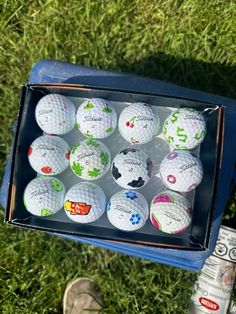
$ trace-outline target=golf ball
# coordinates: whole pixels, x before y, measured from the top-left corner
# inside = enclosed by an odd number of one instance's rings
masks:
[[[147,220],[149,215],[149,211],[147,202],[144,197],[140,193],[128,190],[122,190],[113,195],[110,200],[107,207],[107,215],[109,220],[112,225],[119,229],[126,231],[132,231],[137,230],[143,227]]]
[[[113,107],[104,100],[99,98],[93,98],[83,102],[79,107],[76,114],[77,126],[83,135],[89,138],[96,138],[100,139],[105,138],[112,134],[116,127],[117,123],[117,116],[115,111]]]
[[[72,147],[70,157],[70,165],[73,172],[79,177],[85,180],[94,180],[98,179],[102,177],[106,174],[110,167],[111,157],[110,153],[107,147],[101,142],[97,140],[89,139],[85,139],[87,140],[82,141],[78,144],[76,144]]]
[[[133,144],[143,144],[148,142],[152,140],[152,138],[156,136],[159,130],[160,124],[159,116],[155,113],[153,111],[150,105],[143,103],[134,103],[125,108],[121,113],[119,119],[118,125],[121,136],[127,141]]]
[[[163,130],[164,135],[166,140],[170,145],[176,149],[192,149],[198,145],[202,142],[206,134],[206,124],[203,115],[197,111],[193,109],[189,108],[184,108],[175,111],[168,117],[164,123]]]
[[[187,192],[192,190],[197,187],[200,183],[202,179],[203,175],[203,169],[202,164],[199,158],[195,157],[194,155],[187,151],[183,151],[177,150],[179,151],[174,151],[170,153],[165,157],[161,163],[160,168],[160,175],[163,182],[167,187],[175,191],[183,192]]]
[[[31,214],[39,216],[47,216],[52,215],[56,213],[63,207],[65,192],[65,188],[63,183],[59,179],[52,177],[45,177],[41,176],[36,178],[29,182],[24,192],[24,204],[26,208]]]
[[[137,189],[142,187],[147,184],[151,177],[152,176],[153,166],[152,162],[148,155],[144,151],[137,149],[133,148],[129,148],[122,151],[115,157],[112,163],[112,175],[116,182],[122,187],[128,189]]]
[[[37,138],[30,146],[28,150],[28,158],[31,166],[37,173],[45,175],[55,175],[60,173],[64,171],[69,165],[69,161],[70,149],[68,145],[62,138],[55,136],[48,135],[44,135]]]
[[[60,135],[65,134],[69,132],[74,128],[75,124],[75,109],[74,105],[70,99],[62,95],[58,94],[49,94],[40,99],[36,107],[35,114],[36,120],[40,128],[45,132],[52,135]]]
[[[81,182],[71,187],[66,194],[64,204],[64,208],[66,213],[69,218],[76,222],[81,223],[89,223],[94,221],[100,218],[104,212],[106,208],[106,198],[104,193],[102,189],[98,186],[92,183],[88,182]]]
[[[172,234],[176,234],[184,232],[187,229],[191,222],[192,210],[190,202],[183,196],[175,192],[171,191],[164,191],[153,198],[150,209],[150,219],[153,225],[158,229],[166,233]]]

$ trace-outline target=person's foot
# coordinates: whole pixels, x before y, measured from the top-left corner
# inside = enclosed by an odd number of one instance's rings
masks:
[[[65,291],[63,301],[63,314],[92,314],[90,313],[96,314],[101,313],[102,305],[102,300],[98,288],[95,283],[91,279],[87,278],[78,278],[69,283],[68,284]]]

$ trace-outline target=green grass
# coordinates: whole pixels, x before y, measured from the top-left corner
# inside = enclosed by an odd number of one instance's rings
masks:
[[[104,1],[92,0],[69,1],[61,0],[36,1],[22,0],[0,0],[0,104],[0,176],[2,177],[12,138],[11,130],[12,124],[16,117],[21,85],[26,82],[32,65],[39,60],[47,58],[69,61],[75,63],[136,73],[166,80],[186,86],[236,98],[235,84],[236,80],[236,5],[234,1],[174,0],[145,1],[137,0]],[[136,313],[181,314],[186,313],[194,277],[192,273],[144,261],[93,247],[59,239],[49,235],[17,229],[6,225],[0,222],[0,313],[60,313],[63,290],[70,279],[83,275],[93,278],[100,284],[108,313]],[[230,220],[236,214],[234,192],[228,207],[226,219]]]

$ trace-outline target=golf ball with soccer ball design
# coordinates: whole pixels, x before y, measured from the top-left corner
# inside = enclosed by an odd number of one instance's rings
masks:
[[[75,109],[74,105],[70,99],[62,95],[58,94],[49,94],[40,99],[36,107],[35,114],[36,120],[40,128],[45,132],[49,134],[58,135],[65,134],[69,132],[74,128],[75,124]]]
[[[28,156],[30,164],[35,171],[40,174],[47,175],[55,175],[60,173],[64,171],[69,165],[69,161],[70,149],[68,145],[62,138],[55,136],[48,135],[44,135],[37,138],[31,145],[28,150]]]
[[[119,229],[126,231],[134,231],[139,229],[143,227],[147,220],[149,215],[149,211],[147,202],[144,197],[140,193],[128,190],[122,190],[113,195],[110,200],[107,206],[107,215],[109,220],[112,225]]]
[[[160,175],[163,182],[167,187],[175,191],[183,192],[187,192],[192,190],[197,187],[200,183],[202,179],[203,175],[203,169],[202,164],[199,158],[195,157],[194,155],[187,151],[181,150],[183,151],[177,150],[179,151],[174,151],[168,154],[162,161],[160,167]]]
[[[165,191],[160,193],[154,197],[151,203],[150,212],[150,219],[153,225],[158,229],[166,233],[172,234],[176,234],[184,232],[189,226],[191,222],[192,210],[190,202],[183,196],[175,192],[171,191]]]
[[[81,182],[71,187],[66,194],[64,204],[64,208],[66,213],[69,218],[76,222],[81,223],[89,223],[99,219],[102,215],[106,208],[106,198],[104,193],[102,189],[98,186],[92,183],[88,182]]]
[[[52,177],[45,177],[41,176],[36,178],[29,182],[24,192],[24,204],[26,208],[31,214],[39,216],[48,216],[52,215],[56,213],[63,207],[65,192],[65,188],[63,183],[59,179]]]
[[[133,148],[129,148],[122,151],[115,157],[112,163],[112,175],[116,182],[122,187],[128,189],[137,189],[142,187],[147,184],[151,177],[153,168],[152,162],[148,155],[144,151],[137,149]]]
[[[206,125],[205,120],[202,114],[195,110],[190,108],[184,108],[175,111],[168,117],[164,123],[163,130],[164,135],[166,140],[170,145],[176,149],[192,149],[198,145],[202,142],[206,134]]]
[[[157,134],[159,130],[160,124],[159,116],[154,113],[150,105],[143,103],[134,103],[125,108],[121,113],[119,119],[118,125],[121,136],[127,141],[133,144],[143,144],[148,142],[152,140]]]
[[[74,145],[71,150],[70,159],[70,165],[73,172],[79,177],[85,180],[94,180],[98,179],[102,177],[106,174],[110,167],[111,157],[110,153],[107,147],[101,142],[97,140],[87,139],[79,143]]]
[[[83,102],[79,107],[76,114],[77,126],[83,135],[89,138],[96,138],[100,139],[105,138],[112,134],[116,127],[117,123],[117,116],[115,111],[113,107],[104,100],[99,98],[93,98]]]

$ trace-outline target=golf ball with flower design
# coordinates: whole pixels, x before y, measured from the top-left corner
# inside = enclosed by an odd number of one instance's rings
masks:
[[[70,188],[66,194],[64,204],[64,208],[66,213],[69,218],[76,222],[81,223],[89,223],[99,219],[102,215],[106,208],[106,199],[105,195],[103,191],[99,186],[89,182],[82,182],[77,184],[76,184]]]
[[[125,108],[121,113],[119,118],[118,125],[121,136],[127,141],[133,144],[143,144],[148,142],[152,140],[157,134],[159,130],[160,124],[159,116],[154,113],[150,105],[143,103],[134,103]]]
[[[36,120],[40,128],[45,132],[52,135],[60,135],[65,134],[69,132],[74,128],[75,124],[75,109],[74,105],[70,99],[62,95],[58,94],[49,94],[40,99],[36,107],[35,114]]]
[[[111,157],[110,153],[107,147],[101,142],[97,140],[87,139],[79,143],[74,145],[71,150],[70,157],[70,165],[73,172],[79,177],[85,180],[94,180],[98,179],[102,177],[106,174],[110,167]]]
[[[113,107],[108,102],[103,99],[97,98],[93,98],[83,102],[79,107],[76,114],[77,126],[83,135],[89,138],[96,138],[100,139],[105,138],[112,134],[116,127],[117,123],[117,116],[115,111]]]
[[[143,227],[147,220],[149,215],[149,211],[147,202],[143,196],[143,195],[135,191],[126,190],[122,190],[113,195],[110,200],[107,206],[107,215],[109,220],[112,225],[119,229],[126,231],[134,231],[139,229]]]
[[[48,135],[44,135],[37,138],[31,145],[28,150],[28,158],[31,166],[37,173],[45,175],[55,175],[60,173],[64,171],[69,165],[69,160],[70,150],[69,146],[62,138],[55,136]]]
[[[133,148],[129,148],[122,151],[115,157],[112,163],[112,175],[116,182],[122,187],[128,189],[137,189],[142,187],[147,184],[151,177],[153,168],[152,162],[148,155],[144,151],[137,149]]]
[[[170,145],[176,149],[192,149],[198,145],[202,142],[206,134],[206,125],[205,120],[202,114],[195,110],[190,108],[184,108],[175,111],[168,117],[164,123],[163,130],[164,135],[166,140]]]
[[[160,193],[154,197],[151,203],[150,212],[150,219],[153,225],[158,229],[166,233],[172,234],[176,234],[184,232],[189,226],[191,222],[192,210],[190,202],[182,195],[172,191],[167,190]]]
[[[63,206],[65,193],[65,188],[63,183],[59,179],[52,177],[45,177],[41,176],[36,178],[29,182],[24,192],[24,204],[27,210],[34,215],[41,216],[49,216],[54,214],[60,210]]]
[[[174,151],[168,154],[162,161],[160,167],[160,175],[163,182],[167,187],[175,191],[183,192],[187,192],[192,190],[197,187],[200,183],[202,179],[203,175],[203,169],[202,164],[199,158],[195,157],[194,155],[187,151],[181,150],[183,151],[177,150],[179,151]]]

